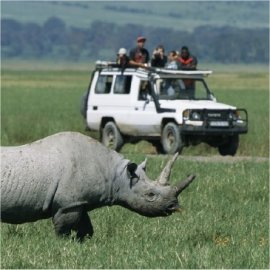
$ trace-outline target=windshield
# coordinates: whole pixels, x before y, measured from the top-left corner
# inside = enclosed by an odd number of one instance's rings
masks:
[[[210,92],[207,87],[206,83],[201,79],[193,79],[167,78],[163,78],[161,79],[157,79],[156,82],[156,86],[157,94],[160,100],[179,100],[188,99],[203,100],[207,100],[211,99],[210,96]]]

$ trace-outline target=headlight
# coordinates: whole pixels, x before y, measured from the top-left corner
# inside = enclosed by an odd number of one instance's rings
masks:
[[[237,111],[234,111],[230,112],[228,116],[230,120],[234,120],[234,121],[238,119],[239,117],[239,112]]]
[[[236,119],[241,119],[241,111],[237,110],[235,113]]]
[[[232,112],[230,112],[228,116],[229,119],[231,120],[235,118],[235,114]]]
[[[201,117],[199,113],[197,112],[192,112],[191,116],[192,120],[200,120]]]

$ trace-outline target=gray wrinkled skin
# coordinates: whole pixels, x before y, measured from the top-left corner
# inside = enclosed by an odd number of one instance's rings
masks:
[[[87,212],[103,206],[120,205],[145,216],[153,217],[170,215],[179,208],[177,196],[193,180],[193,176],[174,187],[170,187],[167,183],[149,180],[145,173],[145,161],[137,166],[114,151],[108,149],[95,140],[79,133],[71,132],[61,132],[30,144],[14,147],[1,147],[1,222],[16,224],[35,221],[52,217],[56,233],[60,235],[69,235],[73,229],[77,232],[77,237],[81,240],[86,236],[93,236],[93,230],[91,222]]]

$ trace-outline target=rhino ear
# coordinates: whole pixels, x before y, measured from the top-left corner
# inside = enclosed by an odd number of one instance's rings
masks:
[[[135,172],[136,171],[138,166],[136,165],[138,164],[133,163],[129,163],[127,166],[127,171],[128,177],[130,180],[130,188],[135,185],[138,181],[139,179]]]
[[[132,177],[136,176],[135,175],[135,171],[136,171],[138,166],[136,165],[138,164],[133,163],[129,163],[127,166],[127,171],[129,178]]]

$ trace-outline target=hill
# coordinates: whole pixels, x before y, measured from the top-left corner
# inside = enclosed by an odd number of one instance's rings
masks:
[[[1,1],[1,53],[2,59],[18,58],[25,59],[47,59],[70,60],[74,61],[83,60],[107,59],[114,60],[116,52],[121,46],[130,50],[134,45],[136,36],[144,34],[147,38],[147,48],[151,51],[159,44],[163,44],[167,52],[171,50],[179,50],[181,46],[188,45],[201,62],[244,63],[269,63],[269,28],[268,24],[269,2],[263,1],[229,2],[219,1],[199,1],[195,2],[171,1],[166,2],[154,1],[124,1],[120,2],[106,1],[95,2],[91,1]]]
[[[103,1],[98,2],[86,1],[68,2],[70,1],[1,1],[1,19],[5,18],[14,19],[22,23],[29,22],[37,23],[41,25],[50,17],[54,16],[59,18],[64,21],[67,26],[83,28],[88,28],[94,21],[98,20],[109,23],[114,23],[120,25],[124,25],[129,23],[141,25],[149,27],[163,27],[178,30],[192,31],[199,26],[231,26],[241,28],[248,28],[269,27],[269,1],[248,1],[240,2],[230,1],[226,2],[222,1],[192,1],[188,2],[180,1],[176,2],[158,1],[127,1],[123,2]]]

